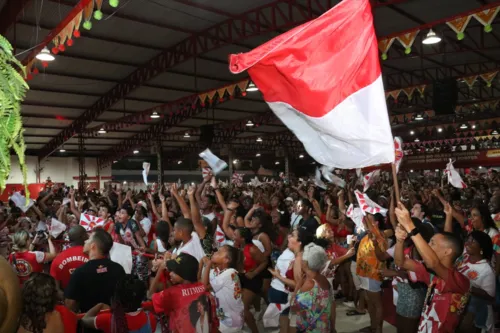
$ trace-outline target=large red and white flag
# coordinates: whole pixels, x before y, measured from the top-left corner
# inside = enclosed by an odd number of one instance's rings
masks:
[[[394,137],[395,160],[394,163],[396,167],[396,173],[400,172],[399,171],[400,166],[402,162],[404,154],[403,146],[403,142],[401,137]]]
[[[447,175],[448,181],[451,185],[457,188],[467,188],[467,185],[463,182],[462,178],[456,169],[454,168],[452,160],[450,159],[445,170],[445,174]]]
[[[319,163],[327,166],[348,169],[365,167],[394,161],[394,147],[387,110],[379,60],[378,45],[373,25],[373,19],[369,0],[344,0],[320,17],[283,34],[249,52],[230,56],[230,72],[239,73],[247,70],[252,80],[261,91],[265,100],[276,115],[297,137],[303,144],[308,153]]]

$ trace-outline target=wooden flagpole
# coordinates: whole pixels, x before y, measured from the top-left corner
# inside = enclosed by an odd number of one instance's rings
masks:
[[[392,166],[393,184],[395,193],[396,203],[397,204],[401,199],[399,190],[399,186],[398,182],[396,166],[394,162],[390,165]]]

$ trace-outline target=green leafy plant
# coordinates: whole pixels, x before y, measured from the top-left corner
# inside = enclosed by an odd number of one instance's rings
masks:
[[[25,74],[25,68],[15,57],[12,52],[13,50],[11,45],[4,37],[0,35],[0,192],[4,190],[11,170],[11,158],[10,153],[12,148],[18,157],[26,193],[26,198],[29,198],[29,193],[27,185],[27,169],[25,159],[25,144],[23,134],[21,111],[21,104],[29,87],[23,77]]]

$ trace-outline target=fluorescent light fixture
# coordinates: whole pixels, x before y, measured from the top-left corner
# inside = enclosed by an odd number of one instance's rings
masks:
[[[102,127],[101,127],[98,132],[100,134],[106,134],[107,133],[105,129]]]
[[[156,112],[153,112],[150,116],[150,118],[155,119],[160,118],[160,114],[159,116],[158,112],[154,111]]]
[[[250,82],[246,90],[248,92],[252,92],[257,91],[259,90],[253,82]]]
[[[262,154],[258,153],[257,152],[256,157],[260,157],[261,155]]]
[[[42,50],[41,52],[36,55],[36,59],[43,61],[50,62],[55,60],[55,57],[50,53],[49,49],[45,46]]]
[[[258,142],[262,142],[263,141],[261,137],[259,137],[255,140]]]
[[[460,129],[466,129],[469,127],[464,123],[462,123],[460,127]]]
[[[254,125],[254,123],[250,120],[249,120],[246,125],[248,127],[253,127]]]
[[[304,156],[305,155],[301,154],[299,156],[300,159],[304,158]]]
[[[139,152],[139,150],[135,150],[134,149],[133,154],[138,154]]]
[[[414,119],[419,121],[424,119],[422,115],[420,114],[418,114],[414,117],[416,118]]]
[[[436,34],[432,29],[430,29],[426,37],[422,42],[424,44],[429,45],[439,43],[441,40],[442,39],[438,36]]]
[[[187,131],[184,135],[184,138],[190,138],[190,135]]]

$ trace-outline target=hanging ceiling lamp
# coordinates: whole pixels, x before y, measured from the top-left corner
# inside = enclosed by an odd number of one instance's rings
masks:
[[[50,53],[49,49],[45,46],[42,50],[41,52],[36,55],[36,59],[43,61],[50,62],[55,60],[55,57]]]
[[[248,92],[252,92],[257,91],[259,90],[257,86],[252,82],[250,82],[246,90]]]
[[[424,44],[429,45],[439,43],[441,40],[442,39],[438,36],[436,34],[432,29],[430,29],[426,37],[422,42]]]
[[[158,112],[154,111],[156,112],[153,112],[150,116],[150,118],[155,119],[160,118],[160,114],[159,116]]]

